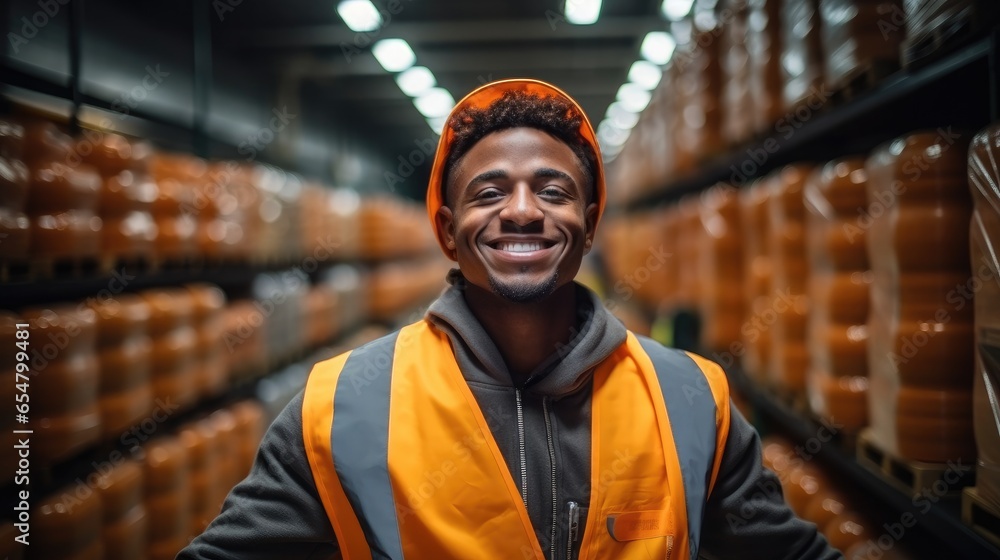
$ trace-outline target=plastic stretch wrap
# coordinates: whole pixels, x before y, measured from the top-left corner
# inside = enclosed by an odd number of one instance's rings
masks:
[[[156,184],[148,176],[148,165],[149,147],[140,143],[134,144],[121,135],[110,133],[100,133],[91,131],[77,143],[77,152],[86,155],[81,159],[99,172],[102,182],[98,210],[103,223],[101,239],[101,256],[105,259],[148,257],[154,247],[158,231],[150,210],[158,195]]]
[[[716,185],[701,196],[700,213],[701,224],[704,231],[698,263],[703,284],[701,293],[702,343],[705,348],[715,351],[728,352],[733,343],[740,339],[740,331],[745,313],[743,286],[743,239],[740,218],[739,198],[735,189],[728,185]]]
[[[702,282],[697,265],[702,238],[705,234],[700,218],[699,201],[698,196],[690,195],[681,200],[678,205],[678,220],[677,257],[679,265],[678,276],[677,304],[681,307],[692,309],[697,307],[701,296]]]
[[[29,253],[32,258],[51,259],[81,259],[98,257],[103,223],[97,213],[101,188],[101,176],[91,167],[73,159],[70,138],[58,130],[54,124],[46,122],[33,122],[26,125],[23,156],[28,168],[28,189],[25,210],[31,227]]]
[[[980,496],[1000,510],[1000,167],[1000,125],[995,124],[975,137],[969,151],[969,182],[975,204],[970,233],[972,272],[971,288],[981,287],[975,293],[976,364],[973,401],[975,432],[979,453],[977,469],[977,485]]]
[[[96,352],[96,315],[90,308],[73,304],[62,304],[25,310],[21,315],[29,325],[32,342],[39,341],[31,362],[33,377],[30,388],[30,421],[26,427],[33,429],[31,452],[32,460],[50,464],[69,457],[97,441],[100,435],[101,420],[98,402],[99,378],[99,364]]]
[[[103,516],[102,538],[105,552],[104,560],[131,560],[144,557],[148,519],[143,499],[144,486],[142,466],[136,461],[130,459],[117,464],[100,475],[96,489],[100,497]]]
[[[140,297],[133,294],[123,294],[114,299],[94,301],[90,306],[97,316],[97,349],[100,366],[100,378],[99,401],[103,437],[113,439],[131,426],[140,422],[152,410],[153,402],[152,387],[150,382],[151,368],[152,342],[147,332],[151,311],[150,306]]]
[[[810,406],[816,413],[854,433],[867,425],[867,324],[871,275],[869,268],[866,241],[866,231],[861,227],[859,214],[867,204],[867,175],[864,168],[864,158],[852,157],[829,162],[810,177],[803,192],[807,213],[807,253],[810,270],[809,285],[810,306],[808,330],[808,347],[811,362],[807,380]]]
[[[973,460],[976,452],[972,426],[973,320],[972,295],[961,292],[970,280],[969,237],[971,202],[967,185],[966,147],[969,139],[963,135],[943,130],[913,133],[881,145],[867,159],[868,205],[862,223],[868,227],[868,248],[873,277],[869,323],[869,418],[876,440],[887,451],[907,459],[934,462]]]
[[[919,59],[958,43],[975,33],[990,29],[1000,18],[1000,4],[994,0],[902,0],[905,13],[906,41],[906,57],[911,60]]]
[[[218,509],[229,489],[221,487],[218,474],[220,460],[218,434],[212,423],[206,418],[181,426],[177,433],[177,439],[184,447],[188,456],[191,488],[190,501],[190,535],[195,536],[203,532],[218,513]]]
[[[720,101],[722,97],[722,65],[720,61],[720,49],[719,30],[698,31],[693,34],[689,52],[684,53],[678,60],[681,70],[688,78],[687,102],[682,106],[680,114],[682,135],[681,141],[687,144],[697,160],[718,153],[722,147],[721,129],[722,125],[722,113]]]
[[[673,100],[672,109],[673,116],[670,142],[674,149],[675,170],[679,173],[689,172],[695,168],[697,155],[694,150],[694,146],[689,140],[690,133],[687,129],[685,112],[692,102],[696,89],[697,83],[686,69],[691,65],[686,62],[692,57],[690,45],[679,45],[673,58],[668,65],[663,78],[666,82],[669,94]],[[625,162],[616,162],[615,167],[622,170],[622,174],[631,174]],[[627,155],[631,152],[632,142],[627,142],[627,146],[623,151],[622,155]]]
[[[152,156],[149,167],[150,172],[157,186],[157,197],[152,206],[152,215],[156,223],[158,235],[154,245],[154,250],[158,257],[167,260],[179,260],[193,257],[198,251],[197,241],[206,230],[205,221],[210,219],[212,214],[210,201],[200,193],[196,196],[190,183],[185,180],[185,162],[184,158],[162,155]]]
[[[228,381],[228,367],[223,336],[223,319],[222,315],[226,302],[225,293],[217,286],[209,284],[190,284],[185,287],[193,298],[194,305],[192,325],[197,332],[196,361],[196,375],[198,390],[202,396],[216,396],[226,389]]]
[[[745,0],[727,0],[724,9],[729,9],[730,20],[723,22],[722,51],[723,89],[722,93],[723,113],[722,132],[724,140],[731,145],[741,143],[751,138],[753,131],[753,100],[750,90],[750,62],[747,41],[748,12]]]
[[[27,215],[24,211],[27,199],[28,179],[28,169],[22,157],[24,138],[24,127],[17,121],[0,117],[0,238],[4,239],[0,246],[0,260],[25,260],[28,254],[30,223]]]
[[[750,90],[754,105],[753,115],[755,132],[762,133],[768,131],[784,112],[783,95],[782,91],[784,83],[781,65],[782,43],[781,30],[781,0],[748,0],[749,9],[747,43],[751,66],[750,77]]]
[[[745,297],[747,304],[747,312],[741,332],[745,352],[742,358],[742,366],[747,373],[761,383],[765,382],[767,373],[771,368],[771,328],[762,324],[759,319],[770,306],[772,292],[771,287],[773,271],[772,261],[767,241],[768,213],[770,192],[768,188],[769,178],[758,182],[740,192],[742,226],[745,243]]]
[[[647,117],[650,121],[650,132],[651,138],[656,144],[656,150],[652,155],[650,165],[651,185],[654,189],[661,188],[669,183],[674,176],[675,163],[675,148],[672,142],[672,131],[675,124],[674,119],[675,115],[674,104],[675,100],[668,89],[661,84],[654,92],[650,106],[646,111]],[[666,80],[665,75],[660,82]]]
[[[151,358],[152,369],[151,380],[154,398],[183,407],[193,404],[199,396],[197,361],[197,332],[193,326],[194,298],[187,290],[172,288],[147,290],[141,294],[150,308],[149,333],[153,343]]]
[[[144,503],[149,520],[148,524],[146,558],[150,560],[169,560],[174,558],[191,540],[192,492],[192,480],[188,448],[175,436],[165,436],[149,442],[143,448],[144,486]]]
[[[769,183],[771,194],[769,200],[769,249],[774,269],[770,296],[770,306],[762,312],[759,318],[763,326],[773,322],[772,348],[773,366],[770,372],[772,382],[786,392],[799,396],[805,394],[805,377],[808,361],[806,345],[806,320],[809,304],[807,293],[808,268],[806,260],[805,225],[805,208],[802,195],[805,181],[814,169],[805,163],[785,167],[773,175]]]
[[[783,93],[784,107],[793,108],[804,102],[811,96],[819,95],[823,83],[823,69],[822,42],[819,9],[819,0],[784,0],[782,4],[782,68],[785,79]]]
[[[875,64],[899,65],[900,45],[906,35],[902,22],[903,18],[901,0],[820,0],[822,46],[825,63],[826,83],[829,88],[839,88],[858,73]]]

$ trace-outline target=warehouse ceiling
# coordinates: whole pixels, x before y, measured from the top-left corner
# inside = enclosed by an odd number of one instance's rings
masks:
[[[304,107],[323,107],[331,118],[391,162],[413,150],[415,141],[436,137],[425,119],[370,52],[370,45],[382,38],[403,38],[413,48],[418,65],[429,67],[440,86],[448,90],[456,100],[486,81],[514,77],[532,77],[556,84],[580,102],[595,124],[600,121],[620,86],[627,81],[629,66],[639,58],[639,46],[647,31],[665,28],[658,0],[621,0],[604,2],[598,22],[591,25],[572,25],[563,18],[563,0],[469,1],[372,0],[383,12],[384,25],[375,31],[360,34],[350,30],[336,11],[338,0],[288,0],[277,2],[218,0],[213,3],[213,46],[252,60],[277,79],[280,92],[296,94]],[[426,165],[415,174],[427,174]]]

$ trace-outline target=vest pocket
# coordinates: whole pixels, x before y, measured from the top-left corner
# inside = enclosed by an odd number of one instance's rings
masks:
[[[650,510],[610,514],[607,519],[607,528],[612,539],[618,542],[623,542],[672,536],[672,526],[669,509],[662,510]]]

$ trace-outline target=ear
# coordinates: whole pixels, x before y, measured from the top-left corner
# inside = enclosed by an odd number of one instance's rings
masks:
[[[590,203],[585,210],[585,224],[586,228],[585,233],[585,249],[584,254],[589,253],[593,245],[595,238],[598,216],[598,212],[599,208],[597,203]]]
[[[435,214],[436,227],[449,251],[452,253],[453,261],[456,249],[454,215],[449,207],[445,206],[441,206]]]

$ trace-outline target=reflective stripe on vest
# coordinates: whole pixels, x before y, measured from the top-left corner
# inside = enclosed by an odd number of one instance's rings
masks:
[[[684,429],[674,431],[674,439],[684,482],[691,559],[696,559],[704,508],[712,475],[712,468],[716,452],[717,432],[716,421],[718,408],[705,375],[688,354],[666,348],[647,337],[638,337],[642,348],[650,358],[658,377],[661,391],[672,426],[684,425]]]
[[[350,353],[317,365],[307,383],[303,407],[303,438],[317,487],[345,559],[466,557],[477,552],[490,557],[543,559],[542,552],[511,473],[454,358],[448,337],[422,321]],[[695,558],[705,502],[717,472],[726,430],[717,438],[716,425],[728,425],[728,396],[721,370],[700,358],[664,348],[629,333],[627,341],[597,367],[594,374],[590,510],[580,549],[580,558]]]

